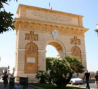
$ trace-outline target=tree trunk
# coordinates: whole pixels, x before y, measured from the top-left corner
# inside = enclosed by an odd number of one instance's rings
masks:
[[[72,74],[74,73],[70,73],[66,81],[65,86],[69,83],[71,78],[72,78]]]

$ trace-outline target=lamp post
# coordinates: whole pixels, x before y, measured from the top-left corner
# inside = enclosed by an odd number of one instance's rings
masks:
[[[96,27],[95,32],[97,32],[97,37],[98,35],[98,23],[97,25],[97,29]]]

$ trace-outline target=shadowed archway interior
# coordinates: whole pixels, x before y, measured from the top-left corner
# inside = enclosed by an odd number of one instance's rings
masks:
[[[60,44],[56,42],[51,42],[47,45],[51,45],[56,48],[57,51],[62,51],[63,50]]]

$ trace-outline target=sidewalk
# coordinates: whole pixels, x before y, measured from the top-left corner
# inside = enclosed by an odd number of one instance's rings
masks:
[[[35,89],[43,89],[45,88],[38,87],[31,85],[28,86],[31,87]]]
[[[2,80],[0,78],[0,89],[4,89],[4,85]],[[28,88],[26,89],[37,89],[29,86],[28,86]]]

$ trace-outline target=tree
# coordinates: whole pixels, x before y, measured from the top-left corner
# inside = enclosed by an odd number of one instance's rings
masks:
[[[12,15],[13,17],[13,14],[9,12],[5,11],[4,6],[4,4],[7,4],[8,6],[8,1],[11,1],[9,0],[0,0],[0,33],[2,33],[9,30],[14,29],[13,21],[14,22]],[[16,0],[16,1],[17,1],[18,0]]]
[[[84,68],[80,60],[77,58],[73,56],[69,56],[65,57],[65,58],[70,65],[70,66],[72,73],[83,73],[84,72]]]
[[[54,60],[59,60],[57,58],[53,57],[46,57],[46,70],[47,72],[50,68],[51,70],[51,64],[52,64]]]
[[[51,82],[55,83],[59,88],[64,88],[69,82],[71,78],[73,73],[81,73],[85,70],[83,70],[84,68],[79,60],[75,57],[71,56],[68,56],[63,59],[61,60],[52,60],[54,61],[50,60],[51,61],[53,62],[49,62],[50,64],[48,65],[52,66],[47,69],[50,71],[50,75],[49,73],[51,80]]]

